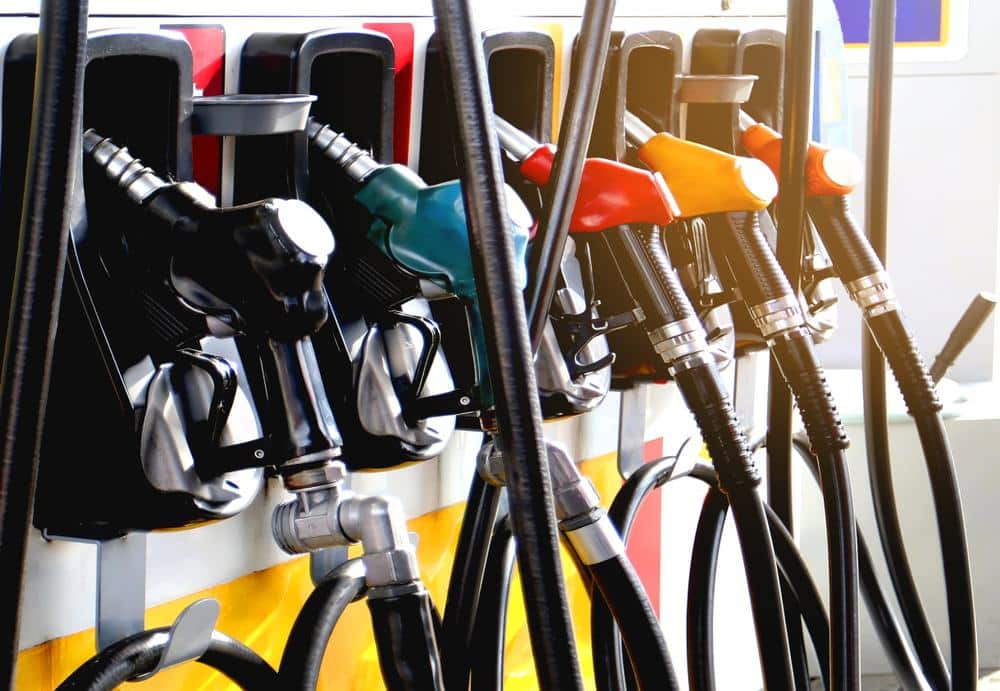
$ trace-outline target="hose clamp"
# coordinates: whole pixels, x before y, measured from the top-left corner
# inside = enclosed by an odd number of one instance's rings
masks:
[[[755,324],[765,339],[769,339],[775,335],[805,325],[799,302],[794,296],[785,295],[750,307],[749,311]]]
[[[852,299],[863,311],[866,318],[872,318],[898,309],[898,303],[888,275],[885,271],[879,271],[851,281],[845,285]]]
[[[699,367],[716,363],[716,359],[713,352],[701,352],[681,358],[672,362],[669,367],[670,372],[673,375]]]
[[[586,565],[600,564],[625,553],[625,547],[620,535],[606,514],[603,514],[595,521],[574,529],[564,530],[564,534],[580,561]]]
[[[648,332],[648,336],[655,350],[667,364],[671,364],[681,359],[706,351],[708,347],[706,334],[700,321],[695,317],[691,317],[666,324]]]

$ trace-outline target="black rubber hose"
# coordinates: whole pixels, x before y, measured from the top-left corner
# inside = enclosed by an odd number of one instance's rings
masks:
[[[469,0],[433,0],[435,22],[442,44],[456,108],[463,190],[478,297],[484,317],[490,376],[497,403],[498,442],[503,454],[508,495],[535,666],[541,688],[573,691],[582,687],[560,558],[559,541],[535,373],[523,298],[517,284],[511,236],[507,229],[508,217],[499,150],[486,75],[481,36],[475,27]]]
[[[501,489],[484,481],[478,471],[473,477],[455,552],[455,561],[451,571],[442,627],[443,632],[441,650],[446,688],[467,689],[470,667],[470,652],[472,648],[477,609],[489,552],[491,536],[497,520],[501,494]]]
[[[695,535],[693,556],[689,577],[687,635],[688,639],[689,681],[691,688],[701,691],[715,690],[713,631],[714,617],[714,593],[720,545],[728,507],[724,495],[713,488],[706,497]],[[792,537],[770,507],[766,507],[768,521],[783,581],[794,600],[787,603],[805,622],[821,667],[825,688],[831,688],[829,681],[829,624],[822,598]]]
[[[688,582],[687,645],[689,687],[698,691],[715,691],[714,626],[714,598],[718,558],[728,506],[725,496],[718,492],[709,492],[705,497],[692,548]]]
[[[979,662],[968,655],[976,650],[974,607],[959,489],[947,437],[940,422],[940,407],[932,380],[914,339],[899,312],[895,310],[866,320],[874,342],[888,361],[910,413],[915,419],[930,477],[945,564],[946,590],[948,594],[953,660],[963,660],[968,676]],[[877,521],[891,577],[920,661],[935,688],[947,688],[948,673],[914,582],[905,547],[896,506],[884,410],[874,416],[868,427],[870,445],[869,464]],[[884,267],[873,247],[854,222],[844,196],[814,198],[809,204],[812,217],[843,281],[848,282],[883,271]],[[869,385],[883,390],[885,384],[870,381]],[[884,367],[879,356],[878,368]]]
[[[904,688],[922,690],[930,688],[906,639],[902,627],[889,606],[888,599],[880,584],[876,575],[872,556],[860,528],[857,527],[860,584],[862,595],[879,639],[897,677]],[[819,465],[808,444],[796,437],[793,441],[794,448],[805,463],[815,481],[819,484]]]
[[[0,470],[0,611],[5,613],[0,624],[0,688],[12,688],[18,651],[20,609],[27,539],[33,508],[40,447],[48,395],[53,349],[62,291],[76,170],[79,166],[84,48],[87,34],[87,0],[42,0],[40,12],[39,37],[25,191],[11,301],[0,381],[0,416],[3,442]]]
[[[608,515],[626,541],[643,502],[653,491],[669,481],[688,476],[701,480],[714,490],[718,487],[717,474],[711,466],[697,462],[682,474],[676,472],[676,459],[668,458],[643,466],[630,476],[612,502]],[[821,598],[793,541],[772,511],[766,508],[770,531],[775,537],[775,551],[781,556],[780,566],[785,578],[792,584],[792,592],[801,597],[808,628],[818,643],[817,653],[821,661],[825,660],[825,643],[829,634]],[[689,607],[702,608],[710,614],[716,569],[713,554],[717,554],[728,503],[720,492],[713,491],[706,498],[706,503],[720,503],[721,511],[702,512],[702,523],[709,515],[722,517],[715,523],[719,531],[717,540],[705,540],[712,534],[701,529],[696,535],[692,556],[692,575],[690,579]],[[595,599],[592,610],[592,631],[597,689],[623,689],[620,663],[613,662],[617,643],[612,634],[614,626],[606,605],[599,599]],[[694,633],[689,629],[689,661],[692,653],[703,658],[689,662],[689,676],[692,670],[709,670],[707,674],[690,679],[691,688],[706,689],[701,683],[713,684],[711,653],[711,616],[694,616],[687,620],[705,628],[702,632]]]
[[[367,599],[382,675],[387,691],[443,691],[444,685],[435,630],[433,613],[429,595],[421,583],[417,582],[405,587],[405,592],[387,594],[390,588],[398,590],[400,586],[370,589]]]
[[[845,452],[848,441],[822,370],[816,358],[813,343],[807,329],[798,328],[781,335],[773,341],[772,354],[792,392],[804,423],[813,451],[819,461],[820,481],[824,505],[830,580],[831,636],[831,683],[834,688],[860,688],[860,638],[858,561],[856,524]]]
[[[692,411],[719,478],[719,487],[726,495],[732,508],[745,565],[763,673],[768,689],[792,689],[794,685],[787,632],[773,547],[762,502],[757,490],[760,479],[739,424],[714,362],[710,360],[704,364],[676,372],[675,380],[688,408]]]
[[[626,682],[622,675],[631,673],[631,668],[625,668],[621,640],[621,636],[606,602],[600,598],[594,598],[591,607],[591,634],[596,686],[601,691],[624,689]],[[617,493],[608,511],[608,516],[627,545],[633,525],[643,502],[653,490],[672,480],[687,475],[675,474],[676,460],[671,458],[644,465],[632,473]],[[714,481],[714,471],[706,467]],[[630,679],[634,688],[634,679]]]
[[[654,689],[677,690],[678,685],[659,623],[643,586],[631,563],[623,553],[615,557],[588,567],[596,587],[600,592],[600,599],[606,603],[622,635],[631,665],[638,683],[638,688],[650,691]]]
[[[480,691],[502,691],[504,684],[504,658],[506,621],[515,557],[513,537],[509,520],[505,519],[497,523],[490,541],[488,558],[481,592],[480,605],[475,614],[474,643],[470,652],[471,659],[470,664],[471,688]],[[467,683],[457,688],[461,689],[470,688]]]
[[[282,688],[288,690],[314,691],[317,686],[323,660],[329,640],[337,623],[349,604],[365,593],[365,570],[361,561],[352,559],[337,567],[318,584],[307,599],[299,613],[288,636],[279,667]]]
[[[542,190],[543,202],[536,235],[530,250],[528,274],[531,278],[526,297],[531,342],[534,353],[540,344],[556,288],[567,236],[579,189],[584,162],[590,142],[609,49],[611,27],[616,0],[586,0],[581,14],[582,22],[575,55],[572,62],[567,96],[561,119],[557,147],[549,183]]]
[[[153,671],[165,651],[169,638],[169,628],[164,627],[141,632],[122,640],[100,652],[82,665],[57,687],[57,691],[110,691],[130,680]],[[280,688],[278,675],[272,667],[252,650],[241,643],[215,630],[208,649],[197,661],[222,673],[243,689],[254,691],[273,691]]]
[[[845,453],[848,442],[822,370],[816,358],[811,337],[803,326],[778,334],[772,341],[772,356],[794,397],[813,448],[820,461],[827,529],[831,602],[831,683],[835,688],[860,689],[860,666],[858,602],[858,563],[854,514]],[[738,286],[748,307],[795,294],[760,230],[755,214],[728,214],[716,233],[737,279]],[[773,430],[769,429],[768,440],[770,444]]]
[[[794,539],[771,508],[767,506],[768,522],[783,583],[791,593],[798,612],[805,624],[818,659],[825,688],[831,688],[830,671],[830,627],[828,614],[824,606],[822,597],[801,554],[797,548]],[[807,661],[803,659],[803,667],[807,670]]]
[[[700,430],[720,479],[720,487],[727,496],[732,507],[746,563],[764,675],[770,688],[791,688],[793,679],[785,618],[773,614],[783,612],[778,573],[761,499],[756,488],[760,481],[744,436],[714,361],[710,360],[690,367],[678,367],[674,379]],[[661,314],[651,313],[645,304],[640,303],[648,316],[644,326],[648,331],[658,325],[658,317],[666,319],[666,324],[693,317],[695,313],[656,233],[643,233],[641,241],[627,229],[618,229],[612,237],[630,241],[638,247],[617,257],[641,254],[632,263],[645,268],[644,273],[628,273],[633,291],[637,282],[666,306]],[[628,244],[620,242],[620,249],[629,249]]]
[[[942,555],[949,620],[951,660],[951,689],[975,689],[978,678],[978,648],[972,580],[960,492],[949,444],[940,413],[941,406],[920,353],[898,310],[867,319],[868,325],[875,340],[881,347],[895,376],[909,413],[914,419],[925,457],[937,519],[939,539]],[[904,549],[900,533],[898,548]]]

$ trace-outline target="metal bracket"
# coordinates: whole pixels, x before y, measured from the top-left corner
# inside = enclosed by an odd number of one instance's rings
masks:
[[[147,674],[137,677],[135,681],[152,677],[165,668],[200,658],[208,650],[220,611],[220,603],[212,598],[203,598],[192,603],[181,612],[175,620],[170,629],[166,646],[155,668]]]
[[[647,405],[647,392],[644,385],[639,384],[621,392],[620,402],[618,434],[618,469],[621,476],[626,479],[644,463],[643,450],[644,446],[646,409]]]
[[[147,535],[143,533],[129,533],[122,537],[97,541],[97,582],[96,615],[97,649],[101,651],[122,640],[145,630],[145,615],[146,557]],[[204,598],[192,603],[179,614],[172,625],[164,652],[153,671],[139,678],[149,678],[165,668],[201,657],[209,647],[221,607],[216,599]]]
[[[147,538],[146,533],[131,533],[122,537],[97,542],[97,582],[96,615],[97,649],[103,650],[122,639],[143,631],[145,624],[146,553]]]

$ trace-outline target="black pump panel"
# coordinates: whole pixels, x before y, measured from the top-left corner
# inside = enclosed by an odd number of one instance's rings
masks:
[[[739,105],[723,103],[688,103],[686,135],[689,139],[729,153],[735,153]],[[741,35],[739,31],[727,29],[703,29],[696,33],[693,40],[690,71],[691,75],[729,75],[738,74],[738,55],[737,48]]]
[[[499,30],[483,32],[483,45],[493,104],[496,113],[539,141],[549,141],[552,132],[553,90],[555,62],[555,47],[552,38],[545,32],[528,30],[510,31]],[[459,174],[457,159],[457,126],[439,41],[435,33],[428,42],[424,76],[423,111],[421,121],[419,174],[429,185],[457,178]],[[508,181],[517,181],[517,176],[507,175]]]
[[[552,131],[555,48],[552,38],[546,33],[538,31],[496,31],[484,33],[483,41],[493,108],[497,114],[538,141],[547,143],[552,137]],[[541,195],[538,187],[524,179],[516,169],[516,164],[504,155],[502,158],[506,180],[526,204],[534,217],[538,218],[541,208]]]
[[[240,68],[240,93],[302,93],[317,96],[310,115],[345,135],[383,162],[391,160],[393,146],[394,84],[394,47],[389,36],[370,30],[333,28],[304,33],[255,33],[244,44]],[[237,142],[234,199],[237,203],[274,195],[309,199],[308,180],[311,153],[304,133],[243,138]],[[290,161],[292,177],[284,165],[260,166],[260,161]],[[337,204],[339,211],[357,205]],[[246,160],[253,165],[240,165]]]
[[[655,30],[639,32],[612,31],[604,77],[588,155],[635,163],[627,148],[624,121],[626,109],[639,116],[657,131],[676,131],[678,119],[675,76],[682,69],[683,47],[681,37],[669,31]],[[626,389],[635,382],[667,379],[669,375],[662,361],[639,326],[608,334],[608,342],[616,357],[612,370],[614,386]],[[589,243],[593,263],[596,292],[601,302],[600,312],[603,317],[627,313],[635,304],[619,272],[618,266],[605,243],[586,237],[579,241]]]
[[[779,31],[764,29],[744,33],[740,38],[737,46],[736,71],[742,74],[753,74],[758,76],[749,100],[743,105],[743,109],[756,120],[780,131],[782,126],[783,78],[785,34]]]
[[[120,534],[126,530],[178,527],[200,519],[186,498],[153,490],[143,474],[139,458],[137,426],[142,406],[132,400],[126,388],[127,370],[150,357],[156,361],[161,351],[135,319],[136,298],[109,277],[114,242],[99,235],[101,223],[127,224],[125,216],[113,216],[100,187],[87,185],[84,175],[77,180],[78,192],[87,186],[86,213],[76,213],[69,247],[67,285],[60,309],[34,519],[35,525],[54,534],[102,538]],[[176,33],[115,31],[92,32],[86,44],[83,124],[114,140],[160,172],[176,179],[190,179],[192,170],[190,127],[192,88],[192,56],[187,42]],[[15,38],[4,57],[2,155],[3,165],[2,209],[6,257],[13,259],[20,216],[20,193],[24,185],[28,139],[37,39],[33,34]]]
[[[683,59],[682,38],[678,35],[663,29],[639,32],[614,31],[611,35],[609,50],[596,118],[590,144],[589,155],[619,160],[626,160],[624,117],[626,109],[639,116],[657,131],[677,132],[678,112],[676,99],[675,76],[681,71]],[[574,44],[574,56],[579,37]]]

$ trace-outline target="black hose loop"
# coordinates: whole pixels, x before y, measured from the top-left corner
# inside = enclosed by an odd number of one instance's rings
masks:
[[[165,627],[144,631],[124,639],[100,652],[82,665],[57,687],[57,691],[111,691],[126,682],[153,671],[164,653],[169,639],[169,629]],[[279,688],[278,676],[274,669],[251,649],[221,632],[214,631],[209,647],[197,661],[224,674],[237,684],[239,688],[255,691],[273,691]]]

